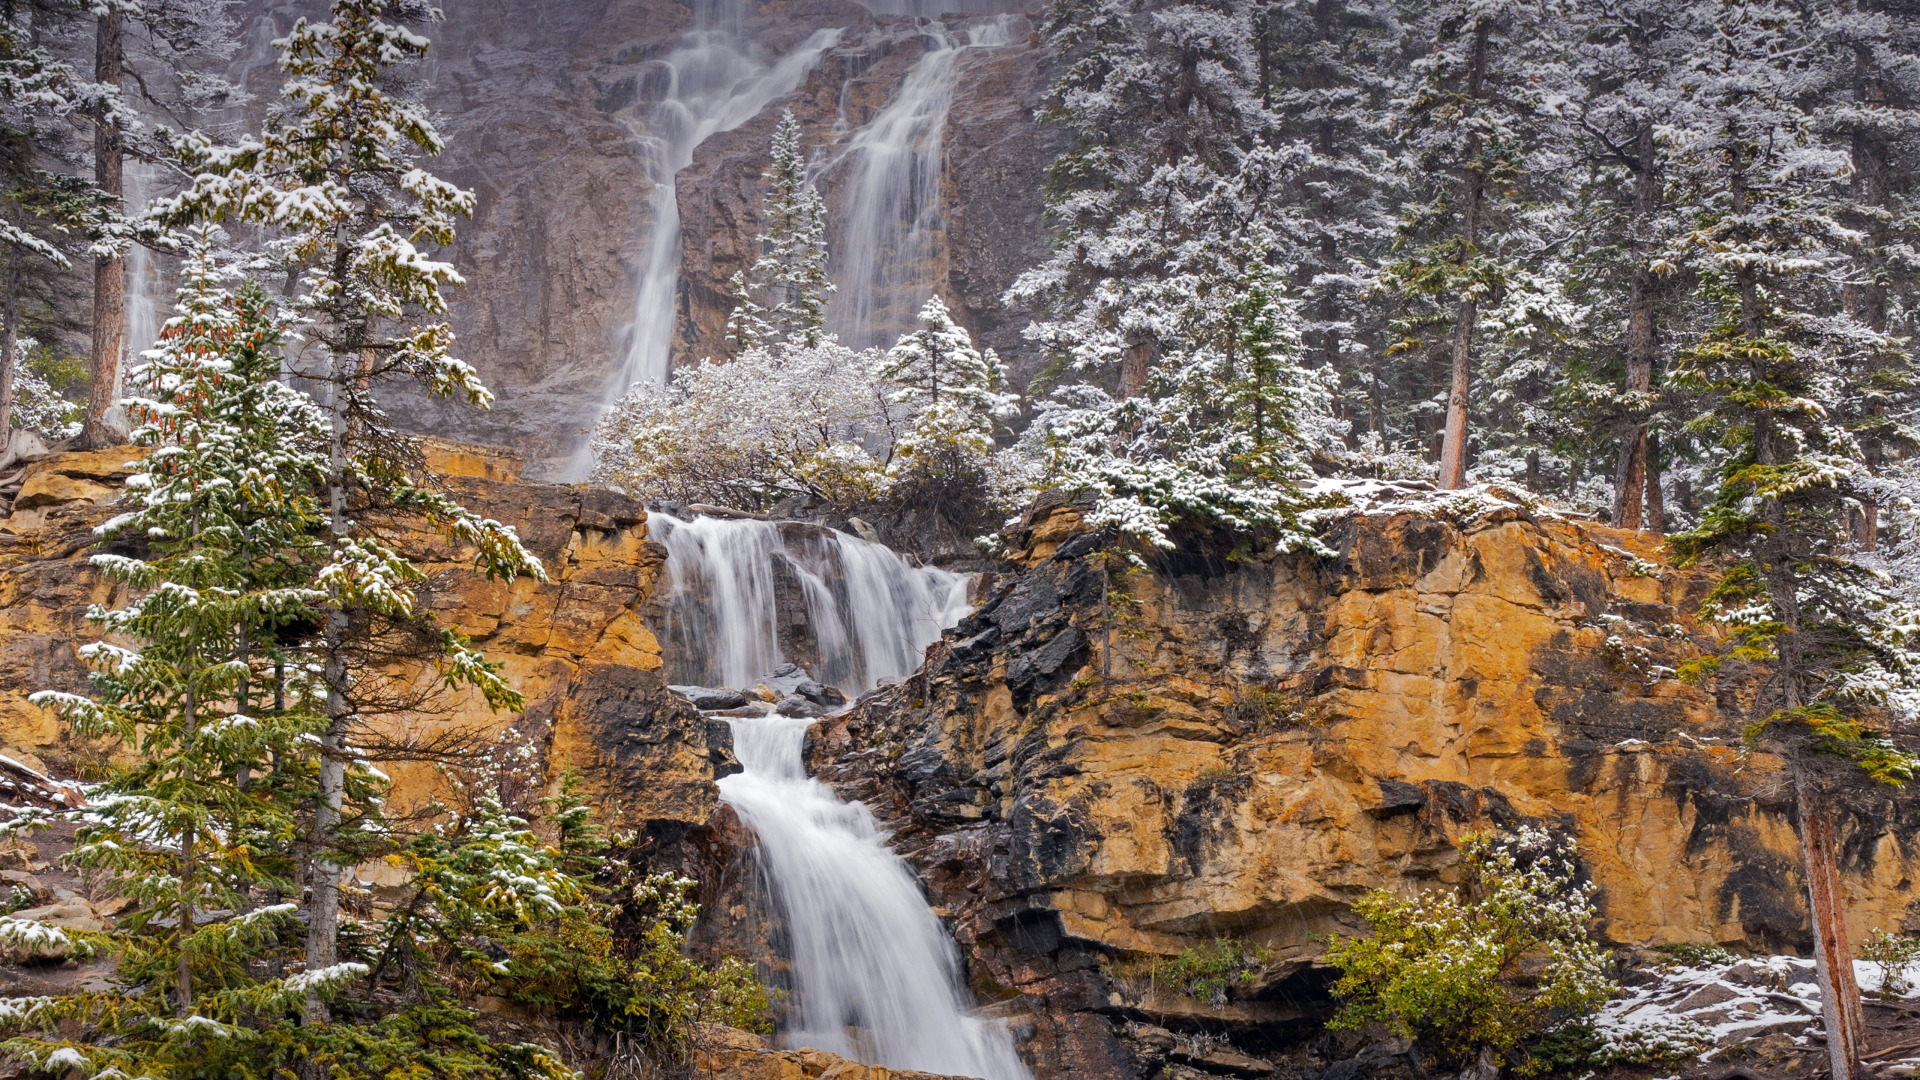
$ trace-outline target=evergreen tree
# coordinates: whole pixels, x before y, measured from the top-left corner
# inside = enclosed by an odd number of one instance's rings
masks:
[[[1450,338],[1439,474],[1441,488],[1459,488],[1467,482],[1469,427],[1477,322],[1485,309],[1513,301],[1510,292],[1540,288],[1544,279],[1527,274],[1528,260],[1539,253],[1538,222],[1526,213],[1529,204],[1545,201],[1539,187],[1559,174],[1552,162],[1536,160],[1543,147],[1538,119],[1544,90],[1559,83],[1558,75],[1541,72],[1542,10],[1528,0],[1495,3],[1451,0],[1424,7],[1415,25],[1433,49],[1410,67],[1408,92],[1396,105],[1396,124],[1409,147],[1409,188],[1416,194],[1403,212],[1402,231],[1407,252],[1390,269],[1391,284],[1411,304],[1401,323],[1406,339],[1398,348],[1416,348],[1426,327],[1446,327]]]
[[[410,0],[335,0],[328,23],[300,20],[279,44],[287,81],[260,137],[221,147],[199,134],[181,139],[180,153],[198,172],[191,186],[153,211],[163,223],[234,216],[276,230],[280,251],[304,270],[294,303],[307,319],[303,332],[318,364],[292,373],[324,387],[329,415],[324,491],[329,557],[314,579],[322,591],[320,656],[326,711],[312,824],[307,965],[321,971],[336,962],[341,871],[378,837],[378,821],[344,822],[342,810],[355,738],[371,715],[404,709],[414,699],[389,677],[392,650],[422,640],[450,686],[469,686],[495,708],[518,709],[522,700],[488,660],[454,631],[436,626],[415,606],[414,591],[424,576],[377,526],[383,511],[419,515],[467,550],[490,576],[545,575],[508,526],[475,516],[427,483],[418,449],[391,429],[372,392],[383,379],[416,378],[435,396],[457,395],[484,407],[492,397],[471,367],[451,355],[452,340],[442,288],[462,282],[450,263],[431,258],[417,243],[449,244],[455,215],[469,213],[475,197],[417,166],[415,155],[439,153],[444,143],[422,106],[392,93],[392,66],[425,53],[429,42],[397,21],[432,13]]]
[[[727,323],[727,341],[737,349],[772,348],[787,342],[807,349],[819,345],[824,335],[824,312],[834,287],[827,275],[825,202],[808,180],[799,124],[789,109],[783,115],[772,142],[772,163],[763,178],[768,184],[763,206],[768,231],[754,238],[762,253],[746,274],[737,274],[730,280],[739,299]],[[755,300],[755,293],[765,297],[765,303]]]
[[[332,995],[367,969],[359,964],[331,965],[288,977],[262,977],[253,962],[278,949],[278,935],[294,927],[292,903],[255,904],[257,895],[298,895],[292,851],[299,809],[311,789],[311,759],[299,747],[325,724],[308,679],[274,680],[287,667],[278,642],[283,628],[313,616],[324,597],[309,581],[327,553],[318,535],[327,417],[304,396],[276,381],[285,326],[257,285],[230,292],[209,230],[194,234],[176,311],[137,381],[146,393],[128,399],[137,442],[153,449],[128,484],[140,506],[101,527],[102,537],[145,555],[102,553],[93,564],[132,594],[125,608],[92,610],[90,618],[122,645],[99,641],[80,650],[92,667],[98,698],[44,691],[33,700],[58,712],[81,737],[122,742],[138,755],[103,784],[78,829],[72,861],[133,902],[113,933],[85,936],[80,944],[110,950],[119,960],[119,980],[111,990],[42,1000],[8,1018],[16,1032],[4,1049],[41,1068],[78,1067],[88,1075],[210,1075],[254,1054],[250,1030],[317,994]]]
[[[912,412],[907,431],[895,446],[889,470],[896,478],[966,484],[977,489],[994,452],[994,436],[1017,412],[1017,396],[1003,392],[1005,371],[993,349],[976,350],[968,333],[954,322],[942,298],[934,295],[919,312],[920,328],[901,337],[879,365],[877,375],[896,386],[891,398]]]

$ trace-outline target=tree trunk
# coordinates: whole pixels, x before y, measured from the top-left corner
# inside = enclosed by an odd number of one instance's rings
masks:
[[[1630,292],[1625,391],[1631,395],[1641,395],[1650,389],[1656,344],[1655,307],[1657,283],[1644,249],[1635,252],[1636,263]],[[1616,498],[1614,522],[1620,528],[1636,530],[1644,527],[1641,508],[1647,492],[1648,420],[1636,409],[1622,445],[1616,476]],[[1656,149],[1652,124],[1644,125],[1636,141],[1635,181],[1636,185],[1635,230],[1642,245],[1650,233],[1659,195],[1654,156]]]
[[[1888,148],[1883,137],[1871,125],[1862,124],[1854,130],[1851,149],[1852,162],[1859,187],[1858,198],[1870,210],[1863,223],[1866,240],[1860,248],[1865,271],[1857,315],[1873,330],[1884,334],[1888,325],[1889,289],[1885,253],[1888,242],[1888,220],[1891,209],[1891,181]],[[1885,109],[1887,102],[1886,81],[1874,67],[1870,45],[1863,42],[1854,45],[1857,93],[1860,100],[1868,109]],[[1855,539],[1858,550],[1876,551],[1878,526],[1877,502],[1863,497]],[[1869,425],[1861,439],[1862,453],[1871,475],[1879,475],[1884,465],[1884,449],[1877,429]],[[1884,402],[1876,398],[1870,405],[1870,414],[1879,422],[1885,414]]]
[[[1439,485],[1443,490],[1464,487],[1468,430],[1468,398],[1470,392],[1473,330],[1478,304],[1470,292],[1459,300],[1455,338],[1453,344],[1449,396],[1439,466]],[[1481,151],[1481,138],[1477,132],[1469,136],[1466,146],[1467,165],[1461,183],[1462,230],[1461,265],[1470,265],[1475,258],[1485,184],[1484,172],[1477,164]],[[1471,103],[1482,97],[1492,21],[1483,18],[1476,24],[1467,73],[1467,97]]]
[[[103,447],[122,444],[127,440],[116,419],[119,404],[125,304],[124,259],[117,257],[95,259],[94,292],[90,365],[91,386],[82,436],[84,446]],[[109,199],[115,212],[122,211],[124,141],[118,125],[103,116],[96,126],[94,144],[96,184]],[[95,80],[109,87],[119,88],[123,76],[122,13],[115,9],[98,17]]]
[[[1863,1080],[1866,1074],[1860,1060],[1865,1051],[1863,1014],[1844,918],[1845,899],[1836,863],[1832,830],[1801,756],[1809,751],[1794,750],[1793,775],[1802,842],[1803,864],[1808,886],[1817,980],[1822,991],[1822,1013],[1833,1080]]]
[[[320,756],[310,854],[309,924],[306,947],[307,971],[318,970],[335,964],[339,914],[340,883],[343,873],[336,849],[344,796],[345,766],[352,716],[348,694],[350,679],[347,651],[351,620],[343,599],[332,595],[326,606],[322,673],[329,721],[319,740]],[[328,476],[329,526],[336,552],[350,533],[347,474],[354,436],[353,396],[362,365],[359,349],[341,348],[330,357],[331,415]],[[315,993],[308,996],[307,1011],[310,1022],[319,1023],[328,1019],[327,1007]],[[336,279],[345,278],[344,248],[335,267]],[[341,336],[349,343],[363,341],[366,334],[349,331]]]
[[[23,283],[23,273],[20,263],[25,253],[16,248],[8,253],[7,284],[2,308],[0,308],[0,452],[10,445],[12,437],[11,414],[17,370],[20,317],[20,302]]]

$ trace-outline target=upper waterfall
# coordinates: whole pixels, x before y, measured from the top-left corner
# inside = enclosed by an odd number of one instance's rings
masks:
[[[913,325],[919,308],[935,292],[934,274],[945,237],[945,208],[941,193],[945,166],[944,133],[959,75],[958,63],[965,50],[1010,44],[1018,16],[1001,14],[974,21],[958,33],[935,21],[924,27],[931,43],[887,106],[852,137],[842,155],[849,160],[848,188],[842,202],[841,241],[833,253],[837,291],[828,313],[829,325],[844,343],[854,347],[885,346]]]

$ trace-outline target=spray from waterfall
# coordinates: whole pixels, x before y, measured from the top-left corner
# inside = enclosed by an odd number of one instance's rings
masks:
[[[845,152],[850,183],[843,201],[841,239],[835,251],[837,292],[828,314],[829,326],[843,342],[855,348],[887,345],[913,326],[917,312],[934,290],[934,275],[947,228],[941,192],[944,168],[943,136],[959,74],[959,61],[966,50],[1004,46],[1013,41],[1018,16],[1003,14],[973,23],[957,34],[936,21],[926,28],[931,43],[889,104],[852,138]]]

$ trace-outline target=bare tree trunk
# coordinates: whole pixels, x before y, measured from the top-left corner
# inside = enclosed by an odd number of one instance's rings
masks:
[[[1807,879],[1817,978],[1822,994],[1822,1013],[1833,1080],[1863,1080],[1866,1072],[1860,1060],[1865,1051],[1863,1014],[1844,918],[1845,896],[1839,878],[1831,826],[1800,756],[1807,751],[1794,750],[1793,775],[1800,826],[1804,869]]]
[[[82,436],[84,446],[104,447],[124,443],[125,436],[112,419],[119,404],[125,304],[124,259],[117,257],[95,259],[94,293],[90,365],[91,385]],[[103,116],[94,131],[95,179],[101,191],[112,200],[114,211],[120,211],[123,192],[123,136],[117,124]],[[109,87],[119,88],[123,76],[122,13],[115,9],[98,17],[95,80]]]
[[[4,299],[4,307],[0,311],[0,441],[0,451],[10,445],[12,440],[11,412],[17,371],[20,316],[20,304],[23,274],[20,263],[24,253],[15,247],[8,254],[7,283]]]
[[[1123,395],[1127,397],[1138,397],[1143,395],[1148,381],[1154,349],[1151,342],[1142,340],[1129,345],[1122,369],[1122,383]]]
[[[1468,430],[1468,402],[1471,381],[1472,337],[1478,304],[1470,293],[1462,297],[1457,308],[1457,326],[1453,345],[1449,395],[1439,466],[1439,486],[1445,490],[1464,487]],[[1485,186],[1484,172],[1477,164],[1483,140],[1476,131],[1467,139],[1466,156],[1468,163],[1461,184],[1462,228],[1461,261],[1468,265],[1475,257]],[[1476,102],[1482,95],[1491,28],[1491,20],[1483,19],[1476,24],[1467,73],[1467,98]]]
[[[1656,346],[1655,309],[1657,283],[1644,250],[1635,251],[1636,262],[1630,295],[1625,390],[1633,396],[1649,391]],[[1636,412],[1622,444],[1616,476],[1615,525],[1636,531],[1644,526],[1641,509],[1647,493],[1648,421]],[[1650,233],[1659,195],[1654,156],[1657,152],[1651,123],[1644,125],[1636,141],[1635,179],[1636,183],[1635,227],[1641,242]]]
[[[340,887],[343,870],[336,850],[344,797],[345,768],[352,717],[349,697],[350,675],[347,653],[351,622],[344,600],[332,595],[326,606],[322,673],[329,721],[319,740],[320,757],[311,844],[309,880],[309,922],[306,949],[307,971],[330,967],[337,959]],[[331,416],[328,477],[329,526],[336,552],[350,534],[348,470],[355,430],[352,402],[363,364],[359,348],[339,347],[330,358]],[[306,1004],[310,1022],[325,1022],[328,1007],[313,993]],[[364,323],[342,334],[344,347],[365,341]],[[334,268],[337,280],[346,277],[344,248]],[[353,326],[351,315],[335,324]]]

